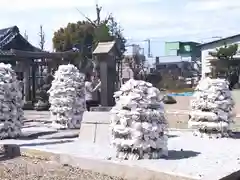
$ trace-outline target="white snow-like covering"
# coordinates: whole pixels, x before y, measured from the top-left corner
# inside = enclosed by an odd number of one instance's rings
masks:
[[[160,91],[151,84],[144,81],[129,79],[120,89],[120,91],[116,92],[114,96],[116,100],[116,104],[111,111],[112,115],[110,128],[111,128],[112,137],[112,141],[111,141],[117,152],[117,157],[121,159],[156,159],[167,155],[167,136],[165,133],[167,129],[167,124],[166,120],[164,116],[164,112],[163,103],[161,102],[162,96],[160,95]]]
[[[198,130],[194,133],[197,135],[202,135],[206,134],[213,135],[213,133],[217,137],[227,136],[230,131],[230,126],[233,121],[234,113],[233,115],[234,102],[226,80],[222,79],[216,79],[206,78],[201,80],[196,88],[194,95],[193,93],[193,98],[191,102],[191,110],[190,115],[191,117],[188,123],[189,127],[193,128]]]
[[[58,69],[55,73],[51,88],[48,92],[50,94],[49,101],[51,105],[50,109],[51,113],[51,118],[54,127],[59,128],[66,128],[75,129],[75,128],[79,129],[81,126],[83,112],[85,111],[85,95],[84,78],[85,78],[84,74],[80,73],[78,69],[72,64],[66,65],[60,65]]]
[[[0,139],[11,138],[15,138],[20,136],[21,134],[21,129],[24,118],[24,114],[22,109],[23,105],[22,94],[19,82],[17,79],[16,73],[15,73],[10,64],[6,64],[0,63]]]

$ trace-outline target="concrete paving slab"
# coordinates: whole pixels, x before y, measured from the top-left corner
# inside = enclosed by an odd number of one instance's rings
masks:
[[[50,117],[50,112],[48,111],[39,111],[29,110],[25,110],[24,113],[24,117],[25,117],[27,121],[33,121],[38,122],[36,121],[45,122],[51,122]]]
[[[79,135],[79,130],[61,130],[57,132],[52,134],[46,135],[44,135],[37,138],[39,139],[62,139],[77,138]]]
[[[105,124],[103,123],[109,124],[110,120],[111,113],[106,111],[106,112],[90,111],[91,112],[85,111],[83,114],[83,118],[82,122],[85,123],[98,123]]]
[[[83,123],[81,127],[81,129],[79,133],[79,139],[87,142],[96,143],[100,143],[104,142],[105,143],[109,143],[110,141],[109,124],[99,124],[101,123],[87,124]]]
[[[161,173],[168,174],[175,176],[180,176],[192,179],[217,180],[239,170],[240,170],[240,146],[238,146],[240,139],[230,139],[226,138],[220,139],[205,139],[192,136],[191,132],[183,131],[185,132],[171,131],[168,143],[169,151],[169,156],[167,159],[151,160],[127,161],[107,160],[110,156],[114,157],[115,153],[114,151],[107,142],[95,143],[86,142],[82,140],[76,139],[72,142],[62,144],[60,143],[54,143],[49,140],[35,140],[21,141],[20,145],[26,143],[26,145],[22,145],[23,148],[38,150],[59,154],[62,159],[61,161],[67,163],[72,163],[83,168],[93,169],[97,171],[105,171],[106,174],[119,171],[120,175],[125,176],[133,176],[130,171],[135,168],[133,172],[137,175],[152,172],[148,177],[154,178],[160,175]],[[5,140],[1,143],[19,143],[19,140]],[[35,145],[30,145],[35,143]]]
[[[95,140],[96,138],[95,142],[98,144],[102,144],[100,143],[106,144],[110,144],[110,139],[111,135],[109,129],[109,124],[98,124],[96,127],[96,136]]]
[[[83,116],[83,120],[80,131],[79,135],[79,139],[93,143],[103,142],[107,143],[111,142],[109,140],[109,132],[110,116],[111,116],[110,112],[104,111],[106,112],[98,112],[92,111],[94,112],[84,112]]]
[[[58,139],[60,140],[52,139],[33,139],[29,140],[19,139],[5,139],[0,141],[0,145],[17,145],[21,147],[40,147],[52,145],[61,144],[67,143],[74,142],[78,139],[74,138],[71,138],[69,139]]]
[[[81,141],[85,141],[89,142],[94,143],[96,136],[96,124],[82,124],[81,127],[81,129],[79,133],[79,138]]]
[[[56,133],[58,131],[55,129],[42,126],[38,126],[40,127],[28,127],[22,128],[22,137],[20,138],[37,138],[38,136],[42,136],[44,135]]]
[[[42,122],[36,121],[38,122],[34,121],[30,121],[26,122],[25,120],[23,127],[23,128],[34,127],[38,127],[45,126],[46,124],[50,124],[48,123]]]

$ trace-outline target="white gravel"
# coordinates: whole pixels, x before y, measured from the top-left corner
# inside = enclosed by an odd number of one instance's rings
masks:
[[[119,162],[115,161],[114,162],[123,164],[140,166],[150,170],[169,173],[177,175],[181,175],[198,179],[215,180],[219,179],[240,169],[240,139],[229,139],[225,138],[219,139],[205,139],[197,137],[193,137],[191,132],[187,132],[171,131],[169,141],[169,158],[167,159],[152,160],[130,161]],[[6,143],[17,144],[25,144],[23,147],[34,149],[43,150],[57,153],[61,153],[80,157],[103,160],[104,160],[115,152],[110,149],[108,144],[93,144],[81,141],[81,142],[75,139],[75,142],[72,142],[60,144],[41,145],[42,142],[57,142],[52,140],[41,140],[29,140],[25,141],[15,140],[4,140],[0,142],[2,144]],[[35,143],[34,147],[30,144]]]

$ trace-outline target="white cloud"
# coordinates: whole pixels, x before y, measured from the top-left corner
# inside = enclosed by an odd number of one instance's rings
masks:
[[[56,0],[20,0],[11,0],[11,2],[9,1],[5,1],[1,2],[1,9],[11,11],[21,11],[33,9],[50,9],[52,8],[57,9],[68,8],[85,7],[94,6],[94,0],[81,1],[77,0],[60,1]],[[111,2],[111,0],[104,0],[104,4],[105,3]]]
[[[191,1],[185,6],[186,10],[196,11],[206,11],[221,10],[225,10],[235,8],[240,8],[240,1],[238,0],[205,0],[194,0],[192,1]]]
[[[240,7],[240,0],[186,0],[188,3],[173,4],[174,1],[150,0],[124,0],[120,1],[112,0],[98,0],[103,7],[101,14],[103,18],[112,12],[114,16],[123,28],[124,30],[124,35],[132,39],[143,40],[147,38],[156,37],[160,39],[172,39],[179,40],[178,38],[190,40],[192,39],[207,38],[214,36],[227,36],[240,32],[237,22],[240,12],[232,8],[236,8]],[[43,24],[46,32],[48,49],[51,49],[51,41],[53,34],[53,32],[62,27],[66,26],[68,22],[74,22],[85,19],[74,9],[77,7],[85,14],[92,19],[96,19],[95,4],[95,0],[89,0],[85,1],[81,0],[55,1],[57,0],[44,0],[40,1],[36,0],[32,1],[28,0],[13,0],[11,1],[5,1],[1,2],[0,11],[0,28],[2,28],[14,25],[18,25],[22,33],[26,30],[28,31],[30,41],[37,45],[38,43],[38,38],[37,34],[39,30],[39,25]]]
[[[0,10],[9,11],[23,11],[31,9],[59,9],[74,8],[78,7],[81,8],[88,7],[92,7],[96,5],[97,0],[70,0],[66,1],[60,0],[62,1],[56,0],[13,0],[9,1],[2,1],[1,3]],[[117,1],[113,0],[98,0],[98,3],[104,6],[117,6],[121,4],[132,4],[148,2],[149,3],[153,2],[157,2],[160,0],[130,0],[132,1],[126,0]]]

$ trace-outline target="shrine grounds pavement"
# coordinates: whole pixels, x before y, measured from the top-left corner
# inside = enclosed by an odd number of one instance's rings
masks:
[[[17,150],[19,146],[22,156],[11,160],[4,159],[4,157],[0,158],[0,179],[35,180],[46,180],[44,179],[61,180],[69,179],[76,180],[126,180],[197,180],[195,179],[210,180],[218,180],[240,170],[240,146],[238,146],[240,139],[225,138],[219,139],[214,139],[194,137],[191,132],[182,131],[169,131],[168,147],[169,151],[168,157],[156,160],[123,161],[115,159],[116,153],[114,149],[110,147],[109,142],[105,141],[94,143],[76,138],[63,140],[51,139],[14,140],[1,140],[0,144],[8,144]],[[237,179],[232,177],[226,179]]]
[[[190,97],[176,97],[177,103],[172,105],[165,105],[166,115],[169,125],[171,129],[168,133],[169,140],[168,141],[169,155],[166,159],[133,161],[120,161],[115,159],[115,152],[109,145],[109,139],[102,135],[106,129],[101,129],[103,125],[108,126],[108,124],[100,123],[101,119],[106,121],[107,116],[96,118],[89,114],[89,122],[85,120],[79,134],[79,130],[62,132],[49,127],[50,121],[50,113],[46,111],[39,112],[35,111],[25,111],[24,114],[27,120],[24,124],[24,135],[29,138],[0,140],[0,145],[8,145],[13,147],[17,150],[8,150],[9,154],[19,153],[18,157],[5,156],[0,150],[0,179],[37,180],[54,179],[63,180],[67,179],[78,180],[151,180],[188,180],[192,179],[217,180],[227,176],[240,169],[240,146],[236,146],[240,141],[240,137],[218,139],[200,138],[192,136],[192,132],[185,131],[173,130],[174,128],[181,129],[186,129],[188,120]],[[236,115],[234,129],[240,130],[240,91],[233,91],[233,96],[236,103],[235,109]],[[87,128],[90,121],[96,121],[93,126],[98,133],[88,137],[90,129]],[[97,135],[96,141],[92,141],[92,136]],[[52,132],[48,135],[42,135],[47,132]],[[99,125],[95,127],[97,121],[99,121]],[[228,179],[234,179],[230,176]]]

